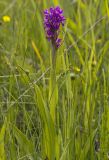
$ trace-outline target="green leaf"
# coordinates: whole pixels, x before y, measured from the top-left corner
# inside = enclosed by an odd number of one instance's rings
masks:
[[[55,146],[56,142],[55,140],[56,136],[55,131],[54,124],[51,117],[50,113],[46,104],[43,98],[40,88],[36,85],[35,84],[35,89],[37,97],[37,104],[41,118],[42,122],[44,123],[43,134],[43,142],[45,145],[45,153],[49,159],[54,160],[55,158],[55,148],[56,144]]]
[[[14,134],[21,149],[24,150],[25,153],[28,154],[31,159],[33,159],[34,156],[33,156],[35,153],[35,149],[33,144],[26,136],[26,135],[21,132],[17,127],[13,126],[13,128]],[[36,156],[35,158],[37,158]]]
[[[97,73],[102,63],[103,59],[109,48],[109,41],[107,41],[101,51],[101,56],[100,54],[99,61],[98,62],[95,70],[96,72]]]
[[[89,151],[92,146],[91,147],[95,134],[96,134],[96,130],[94,130],[90,135],[87,140],[84,146],[81,150],[80,156],[79,160],[85,160],[87,155]],[[92,141],[91,142],[91,140],[92,140]]]
[[[4,139],[6,128],[6,121],[5,121],[2,127],[0,134],[0,160],[5,160],[6,158],[5,149],[4,148],[5,142],[4,144]]]

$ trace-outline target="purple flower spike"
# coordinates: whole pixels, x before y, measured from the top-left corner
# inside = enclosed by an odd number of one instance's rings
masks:
[[[58,6],[56,7],[51,7],[51,8],[44,11],[44,26],[46,34],[47,39],[52,42],[52,44],[55,48],[59,48],[59,47],[61,43],[61,39],[58,38],[60,26],[62,24],[63,27],[65,23],[65,17],[63,15],[63,10],[59,8],[61,7]]]

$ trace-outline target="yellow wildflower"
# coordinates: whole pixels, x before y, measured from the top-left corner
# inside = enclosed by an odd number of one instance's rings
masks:
[[[74,67],[74,71],[79,72],[80,72],[80,68],[76,67]]]
[[[8,15],[2,17],[2,18],[4,22],[10,22],[11,19],[10,16],[6,16]]]

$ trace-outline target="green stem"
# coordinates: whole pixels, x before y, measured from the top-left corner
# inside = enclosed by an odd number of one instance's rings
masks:
[[[51,63],[52,66],[50,76],[50,86],[49,90],[50,88],[49,93],[50,108],[51,117],[52,117],[54,124],[56,120],[55,114],[57,102],[57,97],[58,91],[56,81],[56,50],[55,45],[53,45],[55,43],[52,43],[52,57],[51,56],[52,60],[52,65]]]

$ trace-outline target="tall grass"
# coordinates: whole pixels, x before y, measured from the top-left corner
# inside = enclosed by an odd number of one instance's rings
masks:
[[[47,0],[5,0],[0,2],[0,63],[0,129],[0,160],[68,160],[109,160],[109,29],[109,4],[108,0],[83,0],[77,0],[73,1],[69,0]],[[50,44],[46,39],[43,27],[43,9],[58,5],[63,8],[66,19],[66,23],[64,28],[61,32],[61,36],[63,39],[63,43],[57,52],[55,74],[52,76],[51,52],[52,52]],[[11,17],[11,21],[8,23],[3,22],[2,18],[5,14]],[[55,81],[54,83],[52,77],[55,76]]]

